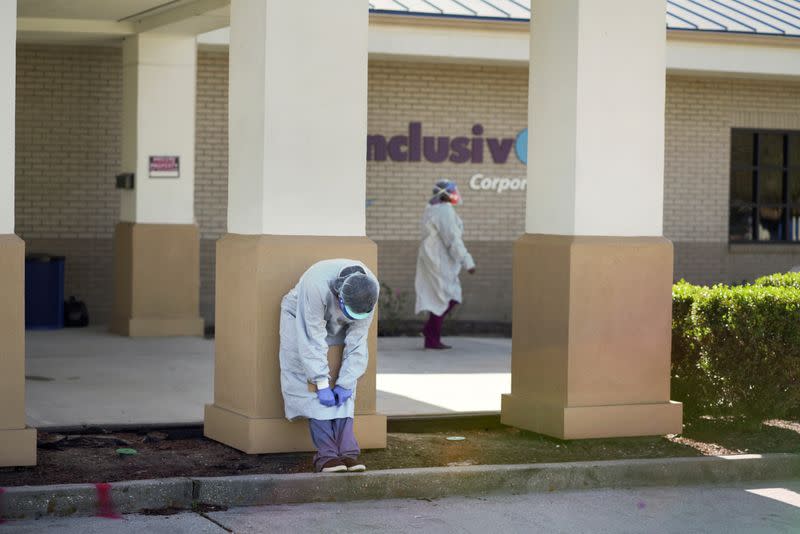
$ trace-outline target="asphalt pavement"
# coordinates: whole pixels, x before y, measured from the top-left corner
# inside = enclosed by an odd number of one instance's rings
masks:
[[[0,533],[138,533],[142,532],[171,534],[206,533],[326,533],[381,532],[466,533],[485,534],[494,532],[591,533],[795,533],[800,531],[800,480],[720,486],[656,487],[621,490],[578,491],[428,500],[392,500],[251,507],[204,513],[188,512],[167,516],[128,515],[118,519],[96,518],[66,518],[7,522],[0,526]]]

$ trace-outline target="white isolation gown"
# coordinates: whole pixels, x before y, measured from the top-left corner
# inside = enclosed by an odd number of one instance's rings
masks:
[[[356,382],[366,371],[368,360],[368,333],[374,314],[374,309],[366,319],[353,321],[347,318],[340,309],[338,301],[331,288],[333,282],[343,268],[353,265],[360,265],[369,276],[376,278],[362,262],[345,259],[333,259],[317,262],[304,273],[298,283],[282,300],[280,326],[280,348],[281,386],[284,400],[285,416],[290,420],[300,417],[327,420],[354,416],[355,391],[352,397],[340,406],[326,407],[319,402],[316,392],[310,391],[309,384],[315,384],[320,387],[327,387],[330,376],[328,360],[328,347],[338,345],[344,345],[343,359],[336,384],[346,389],[355,390]]]
[[[416,294],[415,313],[428,311],[440,316],[446,311],[451,300],[462,302],[462,292],[459,275],[462,268],[469,270],[475,267],[473,259],[467,250],[462,239],[463,223],[451,203],[439,203],[426,206],[421,222],[422,240],[418,255],[415,284]]]

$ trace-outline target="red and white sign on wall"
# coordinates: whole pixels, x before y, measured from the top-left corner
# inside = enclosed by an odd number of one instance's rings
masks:
[[[179,156],[149,156],[149,177],[154,178],[178,178],[180,175],[179,160]]]

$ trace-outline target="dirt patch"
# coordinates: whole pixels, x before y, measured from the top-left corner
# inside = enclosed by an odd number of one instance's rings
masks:
[[[484,424],[460,426],[449,423],[422,425],[417,432],[410,432],[412,425],[401,425],[402,432],[390,431],[387,449],[365,451],[361,458],[371,470],[382,469],[497,464],[516,464],[640,458],[654,458],[746,453],[800,452],[800,423],[796,421],[768,421],[759,429],[743,430],[728,422],[708,420],[688,425],[680,436],[562,441],[496,424],[489,418]],[[311,453],[248,455],[226,446],[199,436],[197,432],[124,432],[104,433],[92,429],[82,434],[62,435],[39,432],[38,466],[28,468],[0,468],[0,487],[65,483],[90,483],[183,476],[214,476],[271,473],[287,474],[312,471]],[[123,446],[137,451],[135,455],[122,455],[116,451]],[[447,437],[463,437],[463,440],[448,440]]]

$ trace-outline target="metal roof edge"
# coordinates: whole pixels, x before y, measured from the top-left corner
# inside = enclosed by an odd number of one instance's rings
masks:
[[[404,12],[376,11],[370,9],[370,23],[412,26],[442,27],[466,29],[517,31],[529,31],[529,19],[490,18],[481,18],[469,16],[456,16],[429,14],[411,14]]]
[[[667,29],[667,37],[671,40],[678,40],[721,43],[722,44],[746,44],[766,46],[800,46],[800,36],[764,34],[759,34],[748,32],[740,32],[725,30],[700,30],[678,29]]]
[[[529,23],[530,18],[493,17],[474,15],[465,15],[441,13],[443,14],[431,13],[413,12],[398,10],[385,10],[369,9],[370,14],[395,16],[412,18],[433,19],[442,19],[444,20],[451,19],[467,21],[492,21],[505,23],[512,22],[516,22]]]
[[[456,15],[444,15],[382,10],[370,10],[370,23],[415,26],[442,27],[466,29],[516,31],[529,31],[529,19],[492,18]],[[689,40],[735,44],[756,44],[764,46],[791,46],[800,45],[800,36],[731,31],[726,30],[676,29],[666,28],[668,39]]]

